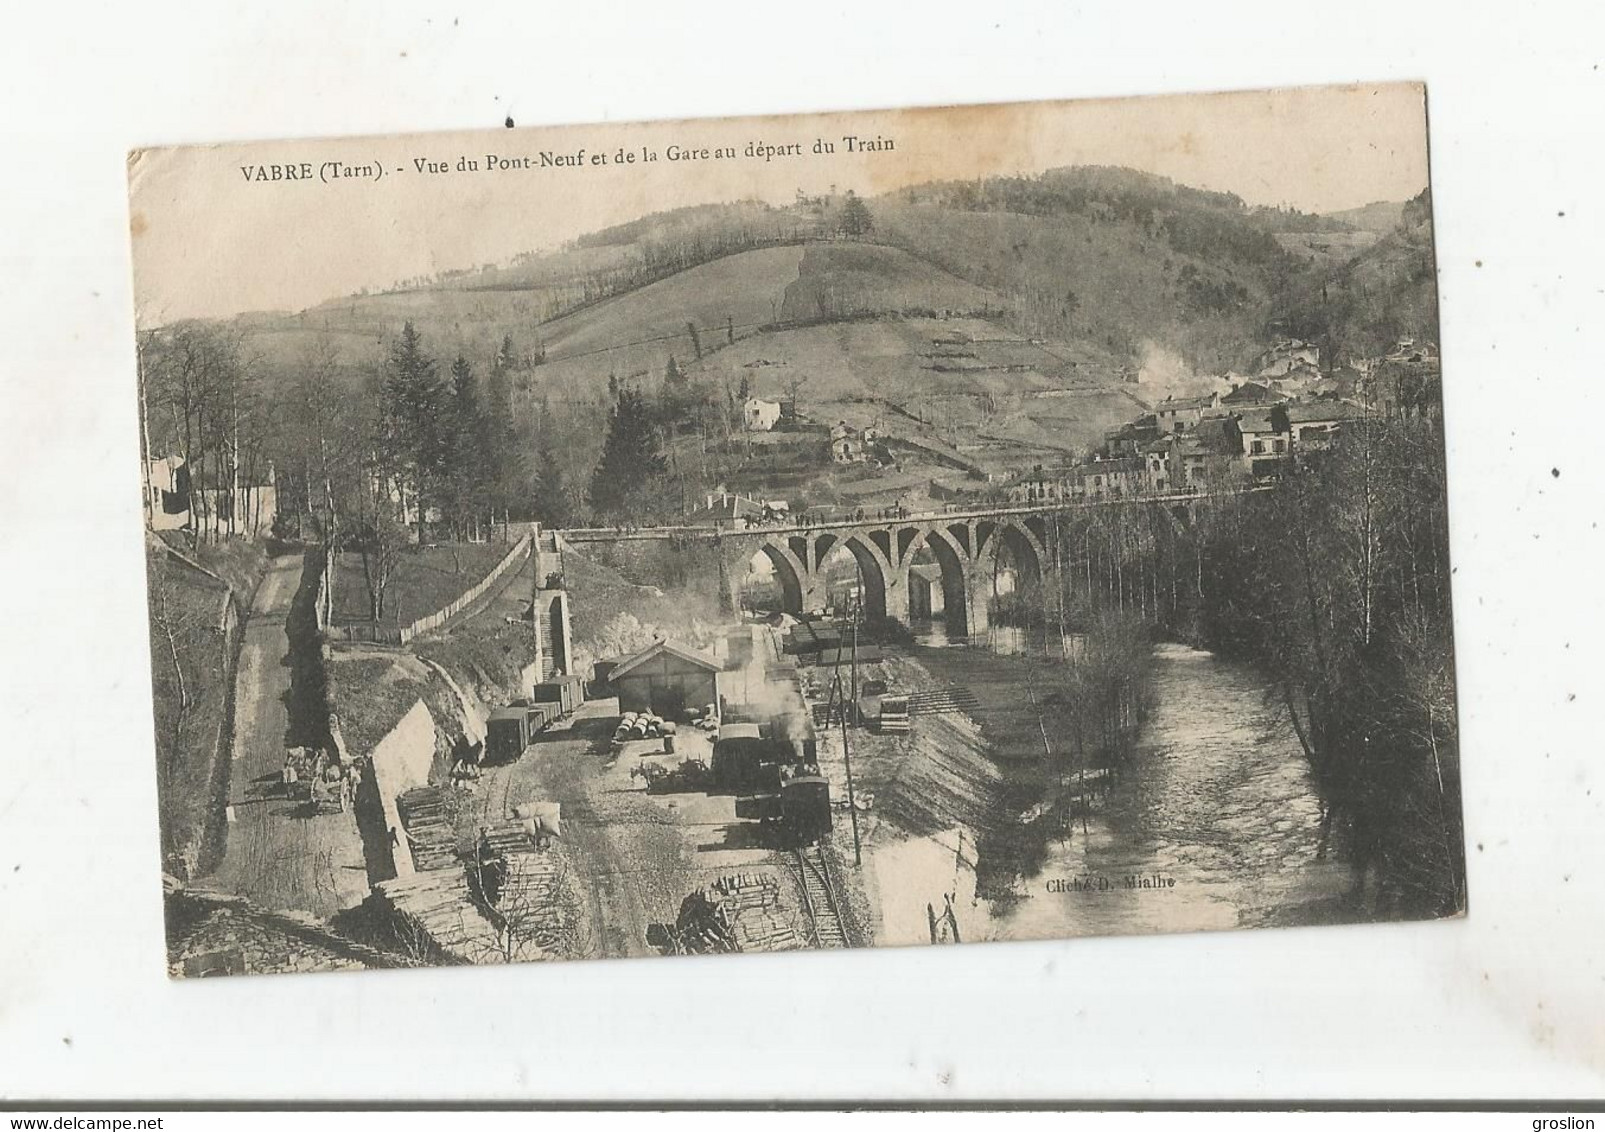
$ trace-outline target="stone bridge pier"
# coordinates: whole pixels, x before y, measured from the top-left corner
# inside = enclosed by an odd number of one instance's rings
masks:
[[[907,624],[913,615],[943,614],[951,636],[975,635],[987,630],[990,601],[1000,589],[1000,578],[1010,577],[1018,588],[1042,584],[1052,570],[1047,518],[1033,514],[978,518],[934,517],[859,523],[827,523],[815,528],[729,532],[718,537],[730,608],[735,608],[752,559],[760,553],[767,557],[780,587],[785,611],[795,614],[823,610],[829,603],[827,579],[832,560],[849,553],[856,566],[865,612],[870,618],[891,618]]]

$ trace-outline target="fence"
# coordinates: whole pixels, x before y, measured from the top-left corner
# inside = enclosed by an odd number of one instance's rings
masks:
[[[347,641],[362,641],[395,645],[406,644],[418,636],[437,629],[478,600],[510,569],[530,555],[532,546],[532,534],[526,533],[482,580],[441,610],[404,626],[397,627],[363,623],[335,627],[330,631],[336,631]]]

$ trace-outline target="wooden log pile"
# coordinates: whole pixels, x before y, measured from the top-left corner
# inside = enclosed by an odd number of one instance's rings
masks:
[[[582,911],[565,893],[568,865],[560,855],[548,851],[536,852],[511,852],[505,856],[506,872],[496,913],[521,944],[519,959],[525,960],[578,955],[583,939]]]
[[[796,949],[804,946],[795,925],[783,904],[778,878],[766,873],[725,874],[715,879],[710,888],[729,918],[738,950],[764,952]]]
[[[426,942],[449,956],[463,962],[479,964],[505,962],[505,951],[498,928],[483,916],[473,901],[463,870],[441,868],[384,881],[375,886],[375,893],[402,927],[420,934]]]
[[[533,854],[536,849],[535,842],[523,825],[522,821],[509,820],[500,822],[485,829],[482,834],[482,852],[499,856],[506,856],[510,854]]]
[[[407,791],[397,797],[397,808],[411,849],[415,869],[422,871],[449,869],[458,866],[454,825],[447,809],[444,789],[437,786],[426,786]]]

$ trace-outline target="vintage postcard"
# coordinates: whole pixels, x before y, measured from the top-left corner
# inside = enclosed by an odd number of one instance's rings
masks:
[[[1465,911],[1433,226],[1423,87],[1381,86],[148,149],[129,158],[156,764],[171,973],[176,976],[924,944],[1439,918]]]

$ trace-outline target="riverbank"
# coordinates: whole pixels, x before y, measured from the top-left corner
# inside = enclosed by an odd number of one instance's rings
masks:
[[[1024,672],[1036,664],[1037,695],[1050,742],[1065,724],[1045,695],[1048,665],[976,649],[910,649],[884,663],[885,678],[903,691],[966,685],[982,706],[972,713],[919,716],[909,736],[854,735],[854,781],[876,799],[865,833],[866,871],[876,896],[876,941],[887,944],[928,942],[928,902],[939,912],[951,894],[963,939],[1021,939],[1341,922],[1364,917],[1353,905],[1351,872],[1336,854],[1319,860],[1319,803],[1305,760],[1284,711],[1254,669],[1186,646],[1166,644],[1155,649],[1153,706],[1126,771],[1083,820],[1064,825],[1050,817],[1021,821],[1057,784],[1053,761],[1046,759]]]

